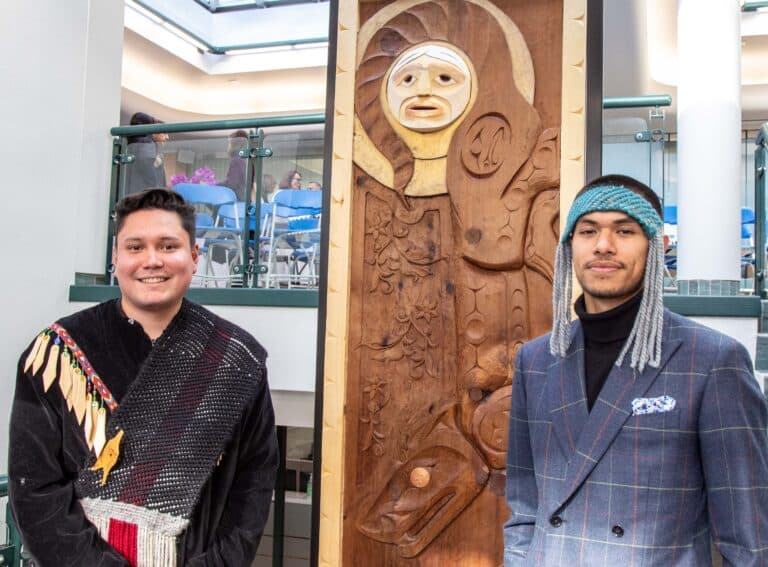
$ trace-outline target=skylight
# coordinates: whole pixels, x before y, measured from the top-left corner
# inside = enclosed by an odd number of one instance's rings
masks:
[[[259,9],[297,4],[316,3],[329,1],[327,0],[193,0],[212,12],[220,12],[236,10]]]

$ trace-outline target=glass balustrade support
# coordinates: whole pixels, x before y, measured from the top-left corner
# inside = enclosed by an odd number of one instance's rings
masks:
[[[127,148],[127,144],[125,138],[113,138],[112,163],[112,168],[110,182],[110,207],[107,227],[106,258],[106,262],[104,275],[106,282],[110,282],[112,273],[112,251],[115,231],[113,204],[117,203],[120,186],[124,186],[124,176],[121,157]]]
[[[259,129],[255,137],[255,156],[252,156],[249,160],[248,174],[251,175],[250,166],[251,160],[255,159],[253,175],[255,176],[256,190],[253,205],[254,227],[254,254],[253,263],[254,271],[251,275],[251,287],[257,287],[260,279],[261,258],[260,253],[261,248],[260,243],[261,233],[262,229],[261,224],[261,212],[263,185],[263,166],[264,152],[260,151],[263,149],[264,133],[262,129]],[[246,211],[247,220],[246,221],[247,226],[250,226],[250,217],[248,217],[248,211]],[[247,184],[248,187],[252,186]]]
[[[607,97],[603,99],[603,109],[653,107],[666,107],[672,105],[672,99],[671,95],[645,95],[641,96]]]
[[[755,142],[757,146],[755,150],[755,225],[754,243],[755,257],[755,294],[764,299],[768,297],[768,293],[765,288],[766,272],[766,205],[768,186],[768,175],[765,170],[768,165],[768,123],[764,123],[761,127]]]
[[[111,128],[110,133],[114,136],[137,136],[160,133],[181,133],[202,131],[231,130],[317,124],[324,124],[326,115],[322,113],[311,114],[277,116],[256,118],[178,123],[125,126],[119,126]]]

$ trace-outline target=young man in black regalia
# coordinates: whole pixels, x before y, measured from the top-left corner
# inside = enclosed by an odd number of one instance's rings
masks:
[[[248,566],[252,562],[267,519],[278,460],[273,411],[266,375],[264,348],[244,330],[183,298],[198,264],[194,210],[178,194],[161,188],[125,197],[116,207],[116,238],[114,262],[122,297],[63,318],[41,332],[20,359],[11,419],[9,463],[10,503],[26,549],[41,567],[65,565],[100,566]]]

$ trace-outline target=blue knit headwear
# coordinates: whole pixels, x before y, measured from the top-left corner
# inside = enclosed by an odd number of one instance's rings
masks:
[[[655,209],[646,199],[634,192],[622,186],[600,186],[587,190],[575,200],[569,212],[565,228],[559,241],[564,242],[569,239],[579,218],[585,214],[598,211],[615,211],[624,212],[640,224],[649,240],[653,239],[662,225],[662,221]]]
[[[625,213],[639,223],[649,241],[649,246],[643,282],[643,295],[633,328],[616,361],[617,366],[621,365],[627,353],[631,352],[630,366],[642,372],[646,365],[658,367],[660,363],[663,316],[663,282],[664,254],[662,221],[655,209],[644,197],[622,186],[608,185],[591,188],[576,198],[569,212],[564,230],[556,251],[553,288],[553,328],[550,340],[550,350],[553,355],[565,357],[571,342],[570,321],[572,286],[571,272],[573,261],[571,239],[575,224],[582,215],[598,211],[616,211]]]

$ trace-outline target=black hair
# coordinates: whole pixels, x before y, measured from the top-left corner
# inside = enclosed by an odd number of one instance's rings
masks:
[[[649,187],[645,184],[629,176],[618,174],[608,174],[596,178],[591,181],[578,192],[574,200],[582,194],[590,189],[597,187],[612,186],[621,186],[639,195],[651,204],[658,214],[660,218],[663,218],[662,206],[658,195]]]
[[[297,170],[293,169],[288,171],[287,171],[281,180],[279,184],[278,188],[281,189],[291,188],[291,183],[293,179],[297,173],[301,178],[301,173]]]
[[[186,202],[181,195],[174,191],[163,188],[151,188],[125,197],[115,206],[115,235],[118,235],[124,224],[127,217],[131,214],[138,211],[155,209],[178,213],[184,230],[188,233],[191,246],[195,245],[196,219],[194,207]]]
[[[142,112],[136,112],[131,116],[130,121],[130,125],[149,125],[159,123],[159,121],[154,117],[146,113]]]

